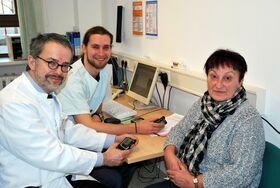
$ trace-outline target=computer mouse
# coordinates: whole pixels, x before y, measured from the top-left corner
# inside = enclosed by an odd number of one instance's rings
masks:
[[[104,120],[105,123],[120,124],[121,122],[121,120],[113,117],[110,117],[105,119]]]

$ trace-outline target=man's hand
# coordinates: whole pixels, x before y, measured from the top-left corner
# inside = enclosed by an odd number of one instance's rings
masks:
[[[153,118],[155,119],[151,119],[139,121],[136,123],[137,129],[137,133],[140,134],[150,134],[159,132],[163,127],[164,129],[164,125],[158,123],[152,122],[158,118]]]
[[[109,147],[106,151],[106,152],[103,153],[104,161],[103,165],[108,166],[118,166],[122,164],[126,159],[131,152],[131,149],[127,150],[123,150],[117,149],[118,144],[124,139],[127,137],[129,137],[137,141],[136,142],[134,145],[137,145],[138,141],[138,138],[133,135],[129,134],[124,134],[122,135],[116,136],[115,141],[117,143],[115,143]]]
[[[119,143],[113,143],[103,154],[104,160],[103,165],[106,166],[119,166],[124,163],[129,154],[130,154],[131,150],[121,150],[116,148],[118,144]]]

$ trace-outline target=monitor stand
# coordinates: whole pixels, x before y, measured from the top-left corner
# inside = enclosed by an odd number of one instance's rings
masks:
[[[129,101],[129,105],[133,107],[134,109],[138,110],[149,109],[159,107],[155,104],[150,102],[148,105],[147,105],[141,102],[136,100],[131,100],[133,101]]]

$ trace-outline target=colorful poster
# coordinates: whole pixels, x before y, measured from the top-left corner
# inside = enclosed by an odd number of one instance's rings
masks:
[[[157,1],[147,1],[146,3],[145,20],[145,29],[146,35],[151,36],[158,36],[158,28],[157,24],[158,20],[157,12]]]
[[[133,35],[143,35],[143,14],[142,5],[142,1],[136,1],[132,3],[133,7]]]

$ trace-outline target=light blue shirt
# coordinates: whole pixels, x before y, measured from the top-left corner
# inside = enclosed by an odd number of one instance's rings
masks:
[[[28,73],[24,73],[3,89],[0,92],[0,183],[0,187],[10,188],[30,186],[38,186],[54,188],[64,188],[71,187],[65,176],[69,174],[87,176],[97,164],[100,153],[104,147],[106,142],[108,143],[108,135],[104,133],[99,133],[80,124],[73,125],[61,111],[61,105],[53,92],[53,99],[47,99],[47,94],[30,78],[28,78]],[[113,139],[109,139],[112,145]]]
[[[67,80],[64,85],[63,84],[58,92],[58,96],[62,104],[63,112],[68,115],[87,114],[93,114],[103,102],[109,100],[112,94],[110,82],[112,77],[112,65],[106,65],[100,72],[100,80],[97,82],[88,72],[85,68],[80,59],[80,60],[76,61],[72,66],[73,68],[69,71]]]

